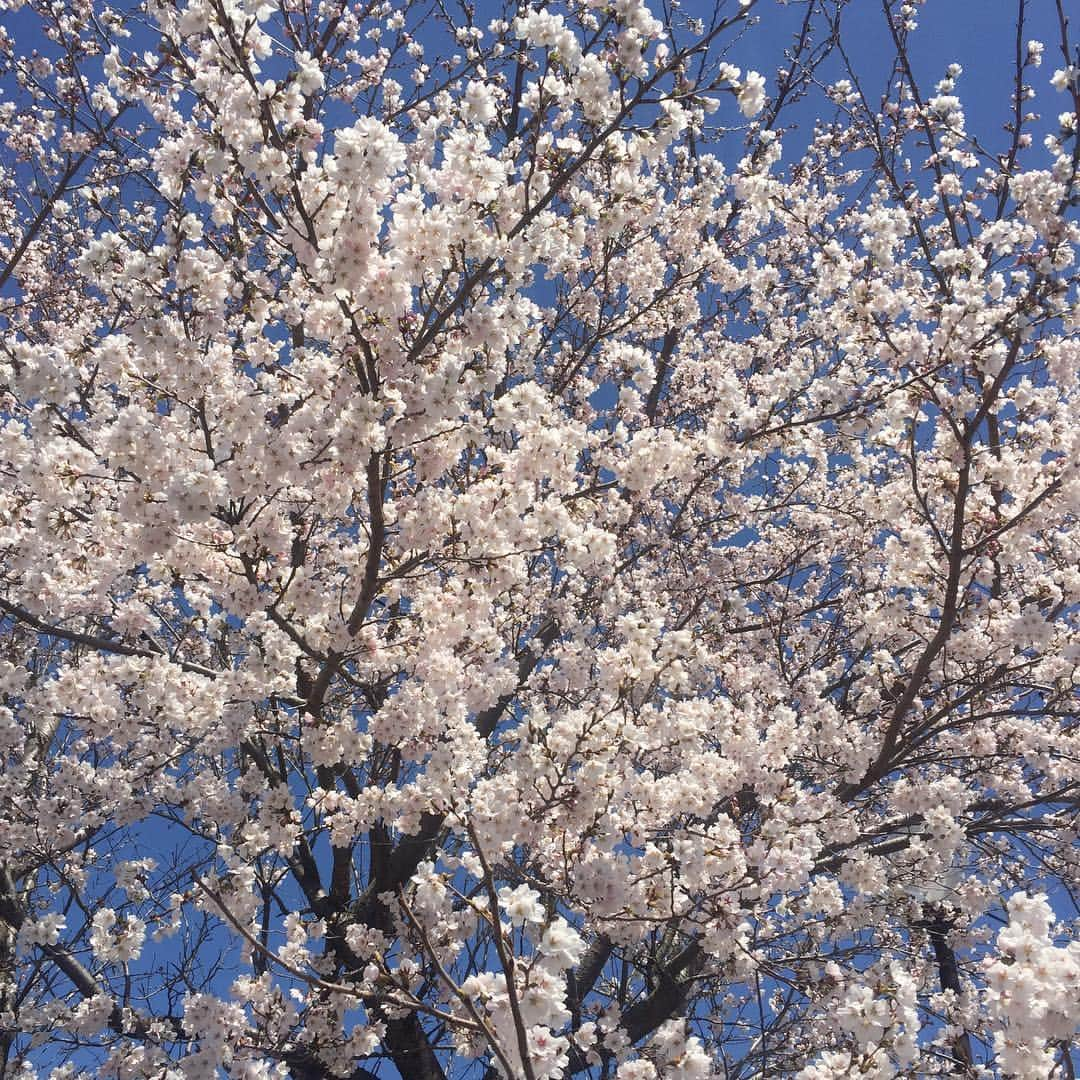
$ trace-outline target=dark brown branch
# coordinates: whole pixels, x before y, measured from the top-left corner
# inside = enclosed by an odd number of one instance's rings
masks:
[[[681,978],[682,973],[699,967],[704,959],[704,952],[698,942],[692,942],[668,963],[656,963],[657,985],[653,991],[624,1012],[622,1024],[631,1042],[636,1042],[649,1034],[684,1007],[693,984],[693,978]]]
[[[655,420],[656,414],[667,379],[671,361],[678,338],[678,331],[673,327],[667,330],[664,336],[656,370],[656,375],[645,405],[645,412],[651,423]]]

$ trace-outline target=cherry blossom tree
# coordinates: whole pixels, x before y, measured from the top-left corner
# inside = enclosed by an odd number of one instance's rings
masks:
[[[1080,993],[1080,723],[1080,386],[1079,63],[1062,0],[1020,0],[997,145],[967,128],[960,66],[921,86],[914,73],[920,3],[885,0],[878,27],[893,63],[873,78],[859,65],[841,3],[731,0],[704,14],[635,0],[401,5],[382,0],[148,0],[129,11],[81,0],[6,2],[0,41],[0,321],[0,1077],[677,1080],[763,1077],[1074,1076]],[[756,18],[793,28],[775,72],[748,71],[739,51]],[[1036,4],[1054,33],[1028,37]]]

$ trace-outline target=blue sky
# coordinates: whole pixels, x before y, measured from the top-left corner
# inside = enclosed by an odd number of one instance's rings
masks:
[[[912,59],[917,76],[928,92],[953,61],[965,68],[956,90],[964,103],[971,130],[992,148],[1004,146],[1007,138],[1001,126],[1009,115],[1017,7],[1015,0],[932,0],[919,12],[920,28],[912,38]],[[879,0],[850,0],[845,11],[847,49],[865,81],[872,100],[882,91],[894,52]],[[780,5],[776,0],[759,0],[756,10],[761,19],[731,51],[731,60],[744,69],[757,68],[771,79],[785,46],[795,31],[804,11],[803,4]],[[1029,0],[1024,38],[1043,40],[1048,48],[1043,68],[1029,75],[1041,95],[1033,105],[1050,119],[1043,127],[1053,127],[1062,102],[1046,84],[1059,61],[1056,49],[1056,13],[1052,0]],[[791,161],[822,109],[820,96],[793,112],[803,134],[790,136],[784,160]],[[4,23],[16,37],[30,24],[25,15],[4,15]],[[710,5],[694,0],[685,5],[686,12],[706,14]],[[502,13],[502,4],[480,3],[479,12],[490,9],[490,18]],[[833,78],[843,75],[835,62],[826,69]]]
[[[970,131],[991,148],[1005,147],[1006,135],[1002,128],[1010,112],[1019,0],[930,0],[917,10],[918,28],[910,39],[912,66],[922,88],[929,94],[950,63],[960,63],[964,71],[955,89],[963,104]],[[894,54],[881,0],[848,0],[842,15],[843,43],[861,78],[869,99],[875,102],[883,89]],[[732,51],[732,61],[745,68],[755,68],[771,78],[785,45],[791,40],[805,12],[805,5],[774,0],[758,0],[753,12],[759,21]],[[1026,73],[1039,95],[1030,107],[1045,115],[1040,130],[1056,129],[1056,116],[1065,103],[1047,84],[1055,68],[1062,66],[1057,42],[1060,36],[1054,0],[1025,0],[1023,41],[1038,39],[1047,46],[1042,68]],[[812,127],[814,119],[825,115],[819,96],[793,114],[803,129]],[[836,57],[821,71],[823,80],[843,77]],[[684,7],[689,12],[707,12],[711,5],[703,0],[693,0]],[[790,138],[785,159],[790,161],[800,140]]]

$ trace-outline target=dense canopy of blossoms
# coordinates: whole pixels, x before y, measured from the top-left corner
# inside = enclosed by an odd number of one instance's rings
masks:
[[[128,10],[83,0],[3,2],[0,72],[0,1077],[483,1080],[1075,1076],[1079,980],[1080,813],[1080,297],[1077,286],[1080,63],[1062,3],[1046,0],[1056,37],[1027,41],[1022,0],[998,146],[967,131],[960,66],[923,88],[912,73],[921,4],[884,2],[879,29],[894,63],[875,81],[851,62],[839,3],[730,0],[700,20],[636,0],[410,5],[373,0],[149,0]],[[738,67],[740,37],[759,15],[795,30],[777,72]],[[791,110],[821,117],[811,132],[786,127]]]

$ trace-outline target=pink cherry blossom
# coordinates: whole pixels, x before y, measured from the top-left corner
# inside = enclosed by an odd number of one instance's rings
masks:
[[[869,5],[870,49],[839,0],[666,5],[629,0],[473,5],[231,0],[123,5],[24,0],[0,32],[0,1076],[22,1077],[485,1080],[1073,1076],[1077,1060],[1080,611],[1079,61],[1063,0],[1020,5],[996,99],[973,79],[970,42],[936,72],[920,17],[946,0]]]

